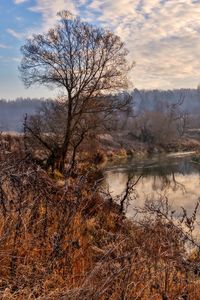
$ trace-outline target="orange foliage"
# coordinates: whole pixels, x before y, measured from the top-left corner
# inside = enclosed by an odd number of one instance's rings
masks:
[[[160,216],[152,220],[143,220],[142,225],[137,225],[127,219],[121,214],[118,206],[102,198],[93,184],[89,174],[89,181],[87,176],[65,179],[60,183],[49,177],[47,173],[27,159],[22,159],[9,153],[2,153],[0,160],[1,167],[0,174],[0,299],[9,300],[35,299],[46,300],[66,299],[73,300],[98,300],[141,299],[146,300],[199,299],[200,286],[198,278],[198,273],[193,271],[194,261],[188,261],[183,239],[180,232],[168,222],[164,222]]]

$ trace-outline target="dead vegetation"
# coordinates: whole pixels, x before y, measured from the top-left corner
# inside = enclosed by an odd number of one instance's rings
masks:
[[[200,268],[199,247],[193,237],[193,232],[198,205],[189,219],[185,213],[179,223],[172,217],[165,202],[148,204],[143,212],[143,217],[132,221],[127,220],[121,209],[108,194],[102,199],[99,193],[97,182],[92,181],[90,173],[74,178],[69,178],[58,181],[49,177],[47,173],[27,157],[22,157],[17,146],[11,151],[7,144],[1,140],[0,175],[0,298],[6,300],[38,299],[52,300],[56,299],[77,300],[106,300],[159,299],[163,300],[176,299],[199,299],[200,286],[199,281]],[[189,255],[187,248],[191,244],[195,250]],[[134,184],[129,181],[127,185],[128,189],[133,188]]]

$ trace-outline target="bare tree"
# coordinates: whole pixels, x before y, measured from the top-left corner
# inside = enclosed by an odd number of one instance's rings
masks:
[[[65,103],[66,102],[55,101],[47,102],[42,105],[35,115],[29,116],[26,115],[24,122],[24,136],[26,151],[40,164],[41,164],[47,168],[52,167],[52,171],[54,171],[55,164],[59,157],[65,134],[65,126],[67,109]],[[69,149],[70,151],[70,156],[68,160],[68,172],[72,171],[76,163],[76,158],[79,147],[83,144],[88,146],[95,137],[93,136],[106,129],[99,114],[83,114],[82,117],[73,129],[70,139]]]
[[[30,87],[34,84],[45,85],[49,87],[56,87],[62,90],[62,100],[66,112],[64,125],[62,123],[64,134],[62,144],[56,152],[56,162],[59,170],[63,172],[65,160],[69,151],[72,136],[78,125],[83,120],[85,115],[90,115],[102,113],[106,115],[120,108],[124,108],[130,99],[130,97],[114,97],[113,94],[121,93],[128,88],[129,82],[127,76],[127,72],[133,67],[127,63],[127,56],[128,52],[120,38],[111,32],[91,25],[81,21],[79,18],[72,16],[68,11],[59,12],[60,22],[55,28],[51,29],[45,34],[34,35],[32,38],[27,40],[25,45],[21,49],[23,56],[20,68],[22,78],[26,87]],[[43,137],[40,136],[41,142]],[[30,128],[27,129],[31,132]]]
[[[132,125],[134,128],[135,136],[144,142],[148,143],[150,145],[155,144],[165,146],[171,142],[183,136],[188,126],[188,120],[189,114],[184,110],[183,105],[186,96],[184,92],[180,90],[180,95],[173,94],[173,91],[167,91],[163,98],[157,99],[158,95],[156,90],[155,95],[152,91],[153,103],[149,109],[148,104],[148,97],[139,92],[140,91],[135,90],[140,98],[140,109],[135,119],[133,120]],[[162,95],[158,96],[162,98]]]

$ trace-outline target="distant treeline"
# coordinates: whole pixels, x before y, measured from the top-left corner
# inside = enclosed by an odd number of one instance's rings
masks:
[[[159,110],[163,103],[170,103],[168,104],[177,103],[178,101],[183,104],[181,104],[182,110],[186,111],[191,114],[196,114],[200,112],[200,89],[185,89],[163,90],[139,90],[135,89],[133,93],[134,101],[136,108],[140,110],[147,109],[145,110],[154,111]]]
[[[200,89],[189,89],[163,90],[139,90],[135,89],[133,92],[134,106],[135,110],[139,111],[144,110],[154,111],[159,110],[163,103],[174,103],[178,101],[182,101],[182,110],[186,111],[191,114],[200,114]],[[39,98],[41,99],[33,98],[19,98],[11,100],[0,99],[0,130],[5,131],[12,131],[23,132],[23,121],[26,114],[30,115],[34,114],[41,105],[46,101],[50,101],[49,99]]]
[[[18,98],[14,100],[12,100],[0,99],[0,130],[3,131],[13,131],[22,132],[23,130],[23,121],[26,114],[31,115],[38,111],[36,110],[45,102],[43,101],[48,101],[48,99],[40,98],[41,99],[33,98]]]

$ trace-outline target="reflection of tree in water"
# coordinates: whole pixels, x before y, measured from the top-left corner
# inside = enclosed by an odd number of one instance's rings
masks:
[[[152,185],[152,190],[156,191],[158,190],[162,191],[169,190],[176,191],[180,189],[184,192],[186,192],[185,187],[182,183],[178,181],[177,176],[179,173],[183,174],[185,173],[185,169],[187,165],[184,161],[183,164],[178,165],[170,164],[161,164],[157,163],[156,165],[148,167],[145,166],[139,170],[134,170],[136,171],[129,170],[128,175],[129,178],[132,177],[132,181],[136,181],[139,175],[141,181],[143,177],[144,178],[151,177],[153,182]]]
[[[188,190],[186,190],[187,186],[186,184],[187,180],[183,179],[182,176],[186,176],[190,174],[200,174],[200,166],[194,165],[190,163],[190,158],[170,158],[158,160],[150,160],[135,162],[134,161],[126,162],[125,169],[123,165],[120,165],[120,172],[118,173],[123,173],[123,192],[115,198],[116,202],[120,204],[121,210],[126,211],[128,205],[136,203],[136,207],[140,201],[145,201],[145,197],[147,198],[149,197],[155,200],[157,196],[160,197],[167,197],[170,195],[179,191],[178,196],[180,192],[183,194],[187,194]]]

